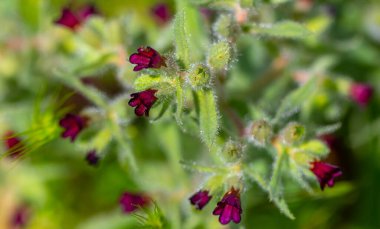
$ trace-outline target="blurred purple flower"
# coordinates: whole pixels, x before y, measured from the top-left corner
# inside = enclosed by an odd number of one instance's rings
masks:
[[[89,151],[86,155],[86,161],[87,161],[89,165],[96,166],[98,163],[100,159],[100,158],[97,154],[95,150],[93,150]]]
[[[326,143],[330,150],[333,151],[336,147],[336,146],[338,143],[338,138],[334,135],[330,134],[326,134],[326,135],[319,136],[319,137],[322,141]]]
[[[140,193],[136,193],[124,192],[122,196],[121,197],[119,202],[124,212],[128,214],[133,212],[139,208],[143,207],[149,204],[150,203],[150,199],[149,197],[145,195]]]
[[[157,19],[160,24],[164,24],[169,22],[170,21],[172,17],[171,13],[167,4],[163,3],[158,3],[152,8],[152,12],[153,16]]]
[[[73,30],[77,29],[80,25],[86,21],[89,17],[95,14],[97,14],[97,12],[94,6],[85,6],[75,11],[68,8],[67,7],[62,10],[60,18],[56,20],[56,24],[58,24],[69,28]]]
[[[200,210],[211,200],[212,196],[210,194],[209,196],[209,191],[205,190],[201,191],[201,190],[199,191],[189,198],[191,204],[195,206],[196,208]]]
[[[136,107],[135,110],[135,114],[138,116],[142,116],[145,114],[148,118],[149,114],[149,111],[157,99],[157,98],[154,94],[158,91],[156,90],[149,89],[147,90],[131,94],[131,98],[128,104],[132,107]]]
[[[357,103],[361,106],[363,107],[367,105],[373,94],[373,88],[371,85],[358,83],[353,83],[350,88],[350,97]]]
[[[316,176],[320,184],[321,190],[325,190],[324,189],[327,184],[330,188],[334,186],[334,179],[342,175],[342,173],[341,169],[333,165],[326,163],[318,161],[315,161],[310,164],[312,165],[310,169]]]
[[[72,143],[75,139],[76,139],[77,135],[81,132],[84,127],[85,129],[86,123],[86,118],[76,115],[72,114],[68,113],[70,114],[66,114],[66,116],[59,121],[59,125],[66,130],[60,135],[64,138],[71,138]]]
[[[9,157],[16,158],[20,156],[23,152],[23,146],[21,143],[21,139],[15,136],[15,133],[12,131],[7,131],[4,135],[4,143],[7,150],[10,151]]]
[[[19,206],[15,211],[12,216],[11,221],[12,228],[16,229],[17,228],[23,228],[26,224],[29,218],[29,213],[28,208],[24,206]]]
[[[241,207],[240,195],[239,190],[236,190],[232,187],[230,191],[225,194],[221,201],[217,203],[217,207],[213,210],[213,215],[219,215],[219,222],[224,225],[229,223],[232,219],[235,223],[240,223],[241,219],[242,208]]]
[[[139,71],[145,68],[160,68],[161,66],[165,66],[166,68],[165,58],[160,55],[157,51],[152,48],[148,46],[147,48],[141,47],[137,49],[138,53],[135,53],[131,55],[129,59],[130,63],[134,64],[138,64],[134,67],[133,71]]]
[[[205,7],[201,7],[200,9],[199,7],[199,11],[206,21],[210,21],[213,16],[214,12],[210,9]]]

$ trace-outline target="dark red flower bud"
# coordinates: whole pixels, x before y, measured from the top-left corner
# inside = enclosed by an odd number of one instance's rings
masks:
[[[86,6],[76,11],[74,11],[68,8],[64,8],[62,11],[61,16],[56,22],[58,24],[69,28],[73,30],[77,28],[83,23],[91,16],[97,13],[95,8],[92,6]]]
[[[342,173],[341,169],[333,165],[326,163],[318,161],[315,161],[311,163],[311,167],[310,169],[316,176],[320,184],[321,190],[325,190],[324,189],[327,184],[330,188],[334,186],[334,179],[342,175]]]
[[[241,219],[242,210],[241,206],[240,195],[239,190],[236,190],[232,187],[230,191],[225,194],[221,201],[217,203],[217,207],[213,210],[213,215],[219,215],[219,222],[224,225],[229,223],[231,220],[236,223],[240,223]]]
[[[143,207],[149,204],[150,203],[150,199],[149,197],[145,195],[140,193],[136,193],[124,192],[122,196],[121,197],[119,202],[122,208],[125,213],[129,213],[133,212],[139,208]]]
[[[23,146],[21,142],[21,139],[15,136],[15,134],[13,131],[9,131],[4,134],[4,142],[6,149],[10,152],[9,156],[13,158],[16,158],[20,156],[23,152]]]
[[[132,107],[136,107],[135,110],[135,114],[138,116],[143,116],[145,112],[145,116],[149,116],[149,111],[150,109],[157,99],[154,94],[158,91],[156,90],[149,89],[147,90],[131,94],[131,98],[128,104]]]
[[[169,9],[168,5],[163,3],[158,3],[160,4],[156,4],[152,9],[152,12],[153,16],[157,19],[160,24],[164,24],[169,22],[172,16]]]
[[[84,127],[85,129],[86,123],[86,119],[80,116],[68,113],[64,118],[63,118],[59,121],[59,125],[66,130],[60,135],[64,138],[71,138],[72,143],[75,139],[76,139],[77,135],[81,132]]]
[[[100,159],[100,158],[97,154],[95,150],[92,150],[88,152],[86,156],[86,161],[87,161],[89,165],[96,166],[98,163]]]
[[[139,71],[145,68],[160,68],[161,66],[165,66],[166,68],[165,58],[160,55],[157,51],[152,48],[148,46],[147,48],[141,47],[137,49],[138,53],[135,53],[131,55],[129,59],[130,63],[138,65],[133,68],[134,71]]]
[[[212,197],[207,190],[201,191],[201,190],[199,191],[189,198],[191,204],[195,206],[196,208],[200,210],[210,201]]]
[[[370,100],[373,94],[373,88],[372,86],[367,84],[354,83],[351,85],[350,92],[350,97],[357,103],[361,106],[366,106]]]

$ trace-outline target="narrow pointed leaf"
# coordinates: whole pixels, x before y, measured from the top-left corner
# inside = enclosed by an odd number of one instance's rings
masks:
[[[279,121],[281,118],[285,118],[290,116],[299,110],[302,105],[313,95],[316,90],[318,86],[318,82],[317,77],[313,77],[307,82],[303,85],[293,91],[288,95],[285,97],[277,111],[274,121],[275,122]]]
[[[215,141],[216,136],[218,131],[218,115],[217,111],[215,98],[212,90],[201,90],[197,92],[199,104],[199,118],[200,132],[201,138],[206,144],[210,149]]]

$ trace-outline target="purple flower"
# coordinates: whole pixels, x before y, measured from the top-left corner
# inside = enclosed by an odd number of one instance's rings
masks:
[[[85,6],[78,10],[74,11],[68,8],[64,8],[62,11],[60,18],[56,20],[56,23],[63,26],[67,27],[73,30],[77,29],[80,25],[86,21],[89,17],[95,14],[96,14],[96,9],[92,6]]]
[[[121,197],[119,202],[122,208],[125,213],[131,213],[138,209],[147,205],[150,203],[150,199],[149,197],[145,195],[140,193],[136,193],[124,192],[122,196]]]
[[[333,165],[326,163],[318,161],[315,161],[311,163],[312,167],[310,169],[316,176],[320,184],[321,190],[324,190],[326,184],[330,187],[334,187],[334,179],[342,175],[342,173],[341,169]]]
[[[350,97],[357,103],[361,106],[363,107],[367,105],[373,94],[373,90],[372,86],[367,84],[354,83],[351,85],[350,92]]]
[[[66,130],[60,135],[64,138],[68,138],[67,137],[71,138],[72,143],[76,138],[77,136],[82,130],[86,125],[86,119],[83,117],[69,113],[63,118],[59,121],[59,125]]]
[[[95,150],[92,150],[88,152],[86,156],[86,161],[87,161],[89,165],[96,166],[98,163],[100,159],[100,158],[97,154]]]
[[[160,24],[164,24],[169,22],[172,16],[169,9],[168,5],[163,3],[158,3],[160,4],[156,4],[152,9],[152,12],[153,16],[157,19]]]
[[[131,55],[129,59],[130,63],[134,64],[138,64],[134,67],[133,71],[139,71],[145,68],[160,68],[161,66],[165,66],[166,68],[165,58],[160,55],[157,51],[152,48],[148,46],[147,48],[141,47],[137,49],[138,53],[135,53]]]
[[[23,228],[27,222],[29,217],[29,213],[28,208],[24,206],[21,206],[17,208],[13,214],[11,220],[11,224],[13,227],[11,228]]]
[[[232,219],[235,223],[240,223],[241,219],[242,208],[241,207],[240,195],[239,190],[236,190],[232,187],[230,191],[226,193],[220,202],[218,202],[216,207],[213,212],[213,215],[219,215],[219,222],[224,225],[229,223]]]
[[[149,111],[150,109],[157,99],[157,98],[154,94],[158,91],[156,90],[149,89],[147,90],[131,94],[131,98],[128,104],[132,107],[136,107],[135,110],[135,114],[138,116],[143,116],[144,114],[149,117]]]
[[[210,194],[209,196],[209,191],[206,190],[202,191],[201,190],[199,191],[189,198],[191,204],[196,206],[196,208],[200,210],[211,200],[212,196]]]
[[[15,134],[13,131],[9,131],[4,134],[4,143],[7,150],[10,151],[9,157],[16,158],[20,156],[23,152],[23,146],[21,143],[21,139],[15,136]]]

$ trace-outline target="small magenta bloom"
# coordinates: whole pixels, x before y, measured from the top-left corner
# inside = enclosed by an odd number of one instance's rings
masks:
[[[218,202],[216,207],[213,212],[213,215],[219,215],[219,222],[224,225],[229,223],[231,220],[236,223],[240,223],[241,219],[242,209],[241,207],[240,194],[239,190],[236,190],[232,187],[230,191],[226,193],[220,202]]]
[[[150,199],[149,197],[145,195],[140,193],[136,193],[124,192],[122,196],[121,197],[119,202],[122,208],[125,213],[131,213],[138,209],[147,205],[150,203]]]
[[[9,157],[16,158],[20,156],[23,152],[23,146],[21,142],[21,139],[15,136],[15,134],[13,131],[9,131],[4,134],[4,143],[7,150],[10,151]]]
[[[160,4],[156,4],[152,9],[152,12],[153,16],[157,19],[159,23],[164,24],[169,22],[172,16],[169,9],[168,5],[163,3],[158,3]]]
[[[189,198],[191,204],[195,206],[196,208],[200,210],[210,201],[212,197],[207,190],[201,190],[199,191]]]
[[[23,228],[26,224],[29,218],[29,213],[28,208],[24,206],[21,206],[17,208],[13,214],[11,220],[11,224],[13,227],[11,228]]]
[[[373,88],[372,86],[367,84],[354,83],[351,85],[350,92],[350,97],[357,103],[361,106],[363,107],[367,105],[371,98],[373,94]]]
[[[147,48],[141,47],[137,49],[138,53],[135,53],[131,55],[129,59],[130,63],[134,64],[138,64],[134,67],[133,71],[139,71],[146,68],[160,68],[161,66],[165,66],[166,68],[165,58],[160,55],[157,51],[152,48],[148,46]]]
[[[132,107],[136,107],[135,110],[135,114],[138,116],[142,116],[145,114],[148,118],[150,109],[157,99],[156,95],[154,94],[158,91],[156,90],[149,89],[147,90],[131,94],[131,98],[128,104]]]
[[[69,113],[63,118],[59,121],[59,125],[66,130],[60,135],[64,138],[71,138],[72,143],[76,138],[79,133],[85,128],[86,124],[86,119],[83,117]]]
[[[326,163],[318,161],[315,161],[311,163],[311,167],[310,169],[316,176],[320,184],[321,190],[324,190],[326,184],[330,187],[334,187],[334,179],[342,175],[342,173],[341,169],[333,165]]]
[[[96,9],[92,6],[86,6],[76,11],[74,11],[68,8],[64,8],[62,11],[61,16],[56,22],[58,24],[69,28],[73,30],[77,29],[80,25],[86,21],[89,17],[95,14],[96,14]]]
[[[87,161],[89,165],[96,166],[98,163],[100,159],[100,158],[97,154],[95,150],[92,150],[88,152],[86,156],[86,161]]]

